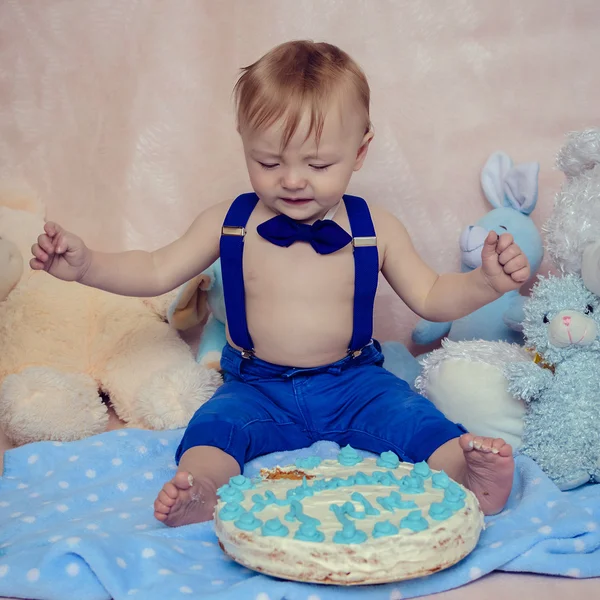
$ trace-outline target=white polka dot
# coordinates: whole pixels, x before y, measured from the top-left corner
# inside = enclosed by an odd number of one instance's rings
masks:
[[[588,522],[586,525],[586,530],[589,532],[596,531],[597,527],[597,523],[593,522]]]
[[[171,573],[173,572],[168,569],[159,569],[158,573],[161,575],[168,575],[173,574]]]
[[[124,519],[129,519],[131,515],[128,513],[123,512],[125,513],[119,513],[119,518]]]
[[[99,441],[97,441],[91,444],[93,445],[91,446],[100,447],[104,445],[103,442]]]
[[[75,563],[71,563],[66,567],[66,571],[69,576],[74,577],[78,575],[80,570],[79,566]]]
[[[11,518],[17,518],[23,515],[23,513],[21,512],[15,512],[10,515]]]
[[[65,481],[60,481],[58,485],[59,485],[60,488],[65,489],[69,488],[69,483]]]
[[[542,523],[542,521],[541,519],[537,517],[534,517],[529,520],[534,524],[538,524]]]
[[[185,552],[181,547],[174,545],[173,544],[172,548],[179,553],[184,554],[185,554]]]
[[[170,443],[166,439],[162,438],[163,439],[159,439],[159,443],[164,446],[166,446]]]
[[[138,502],[143,500],[143,498],[141,497],[135,497],[130,500],[133,502]]]
[[[256,596],[255,600],[270,600],[270,599],[269,595],[263,592],[261,592]]]
[[[541,483],[542,479],[540,478],[536,478],[532,480],[532,485],[539,485]]]
[[[9,571],[9,566],[7,565],[0,565],[0,578],[2,578],[6,576]]]
[[[538,532],[543,534],[546,535],[552,533],[552,528],[546,524],[538,529]]]
[[[500,547],[504,544],[502,543],[504,542],[498,541],[493,543],[488,547],[495,549]]]
[[[34,464],[38,461],[39,457],[39,455],[35,454],[28,456],[28,464]]]
[[[585,542],[582,540],[578,539],[574,541],[574,547],[576,552],[581,552],[585,551]]]
[[[109,512],[113,512],[115,509],[111,507],[107,507],[102,510],[102,512],[106,513]]]
[[[9,542],[7,542],[0,545],[0,548],[6,548],[10,546],[12,544]]]
[[[36,517],[32,516],[26,516],[21,519],[22,522],[29,523],[33,523],[36,521]]]
[[[128,485],[126,483],[122,482],[120,482],[117,486],[118,489],[123,492],[127,490],[128,489]]]
[[[77,455],[73,455],[68,458],[69,462],[76,462],[79,458],[79,456]]]
[[[122,463],[123,462],[122,459],[118,458],[113,458],[111,462],[113,466],[120,466]]]
[[[88,469],[85,474],[86,476],[87,477],[91,479],[96,477],[96,471],[92,469]]]
[[[552,508],[556,505],[556,501],[548,501],[546,504],[548,508]]]
[[[116,434],[121,437],[126,437],[128,435],[127,432],[123,431],[120,431]]]
[[[66,505],[64,504],[60,504],[56,506],[56,509],[60,512],[67,512],[69,509],[70,508]]]
[[[141,455],[145,455],[148,451],[146,447],[142,445],[137,448],[137,450]]]
[[[63,538],[63,536],[61,535],[56,535],[51,537],[47,540],[51,543],[55,543]]]
[[[308,596],[307,600],[320,600],[320,597],[316,595],[312,594]],[[401,598],[397,599],[400,600],[401,600]],[[390,594],[390,598],[392,597]]]
[[[530,556],[532,551],[530,550],[529,550],[522,554],[523,557],[527,557]]]
[[[154,549],[150,548],[144,548],[142,552],[142,557],[145,558],[150,558],[154,557],[156,553]]]
[[[77,545],[81,540],[81,538],[77,537],[70,537],[66,539],[66,542],[70,545]]]
[[[201,570],[203,569],[203,565],[199,564],[195,564],[190,567],[191,570]]]
[[[52,503],[52,501],[45,501],[41,504],[44,506],[45,506]]]
[[[193,591],[190,587],[186,586],[183,586],[179,588],[179,590],[180,592],[186,594],[192,594],[193,592]]]
[[[128,591],[128,595],[131,596],[132,596],[138,593],[138,590],[136,589],[131,589]]]
[[[476,567],[472,567],[469,572],[469,579],[474,580],[482,576],[482,571],[480,568]]]
[[[574,577],[576,578],[581,576],[581,574],[580,570],[576,568],[573,568],[566,571],[565,575],[568,577]]]
[[[200,543],[206,547],[212,547],[214,546],[214,542],[204,541]]]
[[[87,496],[87,500],[90,502],[97,502],[98,500],[98,496],[95,494],[91,494]]]
[[[217,586],[224,584],[224,581],[222,580],[214,580],[210,582],[212,583],[210,584]]]
[[[40,576],[40,572],[39,570],[34,568],[28,571],[26,576],[29,582],[37,582]]]
[[[110,537],[109,534],[108,534],[104,532],[99,532],[98,535],[99,537],[106,538]]]
[[[55,471],[51,470],[47,472],[46,471],[45,477],[49,477],[53,475]]]
[[[40,496],[40,493],[36,492],[34,492],[28,495],[30,496],[28,497],[32,498],[36,498]]]
[[[59,447],[63,445],[62,442],[57,441],[53,442],[53,444],[54,446]]]
[[[148,472],[144,473],[144,478],[147,480],[152,480],[154,478],[154,474],[151,472]]]
[[[21,483],[17,485],[18,490],[19,489],[25,489],[29,487],[29,485],[24,483]]]
[[[127,563],[123,558],[119,557],[117,557],[116,560],[117,565],[121,568],[123,569],[127,568]]]
[[[143,530],[147,528],[149,526],[146,524],[140,524],[135,526],[135,529],[139,530]]]
[[[0,507],[4,508],[10,506],[10,503],[6,501],[2,501],[1,503],[0,501]]]
[[[86,529],[91,531],[95,531],[99,529],[99,525],[93,523],[86,525]]]

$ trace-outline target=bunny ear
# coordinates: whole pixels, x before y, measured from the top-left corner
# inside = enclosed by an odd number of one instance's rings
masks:
[[[509,172],[513,165],[512,161],[506,153],[499,151],[492,154],[488,159],[482,170],[481,177],[481,185],[484,193],[487,199],[494,208],[499,208],[508,205],[507,199],[505,195],[505,181],[507,173]]]
[[[528,215],[532,212],[536,205],[538,197],[538,178],[540,167],[539,163],[532,162],[517,165],[511,168],[506,175],[504,182],[504,192],[510,206],[524,214]]]

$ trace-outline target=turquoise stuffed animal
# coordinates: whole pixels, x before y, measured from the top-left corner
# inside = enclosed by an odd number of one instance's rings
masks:
[[[466,272],[473,270],[481,265],[481,252],[484,241],[489,232],[493,230],[498,234],[510,232],[529,260],[532,276],[539,269],[543,256],[543,245],[541,236],[530,215],[537,204],[539,163],[530,163],[514,165],[509,156],[502,152],[496,152],[489,157],[482,171],[481,183],[485,196],[493,208],[474,225],[466,228],[460,238],[460,246],[462,262],[461,271]],[[421,320],[412,333],[412,341],[420,345],[427,345],[445,337],[453,341],[479,339],[523,344],[521,325],[523,318],[523,305],[525,297],[515,290],[465,317],[452,322],[432,322]]]
[[[219,369],[222,350],[226,343],[226,317],[220,261],[219,259],[205,271],[182,286],[167,313],[168,322],[178,330],[183,331],[199,325],[203,325],[202,332],[197,353],[197,362],[209,368]]]

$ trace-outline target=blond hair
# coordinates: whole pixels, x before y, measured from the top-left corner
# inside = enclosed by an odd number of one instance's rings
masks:
[[[362,70],[348,54],[332,44],[307,41],[290,41],[277,46],[251,65],[243,68],[234,88],[238,127],[246,126],[259,131],[268,127],[283,117],[284,121],[282,145],[286,147],[296,131],[305,112],[311,114],[307,137],[314,133],[318,144],[323,129],[325,113],[335,95],[352,96],[365,115],[365,134],[371,127],[369,115],[370,93],[368,82]]]

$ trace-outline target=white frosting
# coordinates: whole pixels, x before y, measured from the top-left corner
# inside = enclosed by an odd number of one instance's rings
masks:
[[[483,526],[483,516],[476,498],[469,490],[465,490],[464,507],[454,512],[447,520],[437,521],[428,515],[431,503],[443,501],[444,490],[433,488],[431,477],[424,481],[425,492],[418,494],[405,493],[395,485],[391,486],[382,484],[360,485],[323,490],[301,500],[304,514],[318,519],[321,523],[317,528],[326,536],[323,542],[310,542],[293,539],[293,535],[300,525],[297,521],[289,522],[284,518],[291,507],[272,504],[253,514],[263,522],[276,517],[291,531],[287,537],[263,536],[260,528],[250,531],[239,529],[233,522],[220,519],[219,514],[225,503],[220,501],[215,512],[215,529],[224,551],[235,560],[249,568],[279,577],[294,580],[347,585],[381,583],[419,577],[453,565],[472,551],[476,545]],[[330,507],[332,503],[340,505],[350,501],[358,512],[365,510],[362,503],[350,500],[352,492],[359,492],[381,513],[376,516],[367,516],[363,519],[347,518],[368,535],[367,541],[359,544],[339,544],[333,542],[334,533],[342,529],[342,525]],[[369,458],[354,466],[344,467],[335,460],[325,460],[315,469],[301,469],[305,474],[327,479],[338,477],[344,479],[360,471],[370,476],[374,471],[391,471],[398,480],[411,473],[413,465],[402,462],[395,470],[376,466],[376,459]],[[396,535],[372,538],[374,523],[388,520],[397,527],[402,519],[415,510],[421,510],[430,527],[418,533],[402,527]],[[271,490],[278,499],[285,499],[287,491],[300,485],[302,481],[285,479],[265,479],[256,483],[255,489],[246,490],[240,506],[249,511],[254,504],[251,496]],[[403,500],[413,500],[418,508],[386,510],[377,502],[376,497],[388,497],[392,491],[399,492]],[[295,467],[286,467],[283,471],[295,470]]]

